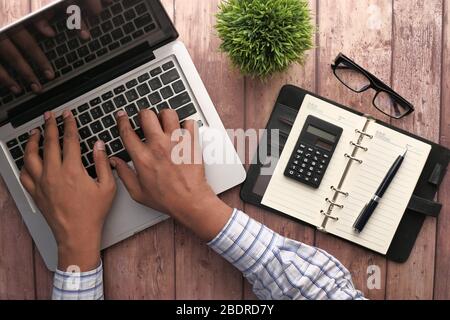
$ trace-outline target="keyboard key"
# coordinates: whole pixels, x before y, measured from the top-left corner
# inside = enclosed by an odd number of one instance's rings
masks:
[[[158,113],[159,112],[160,112],[165,109],[169,109],[170,108],[167,102],[163,102],[157,106]]]
[[[162,65],[163,70],[166,71],[173,68],[175,66],[173,62],[174,61],[170,61]]]
[[[141,83],[146,81],[150,79],[150,77],[148,73],[146,73],[138,77],[138,81]]]
[[[82,114],[78,117],[80,121],[80,124],[83,126],[93,121],[92,120],[92,119],[88,112]]]
[[[145,140],[145,136],[143,130],[140,128],[139,128],[135,130],[136,133],[141,140]]]
[[[169,103],[172,109],[176,109],[190,102],[192,100],[187,92],[185,92],[169,100]]]
[[[105,9],[101,12],[100,17],[103,21],[106,20],[110,19],[112,16],[110,11],[107,8]]]
[[[114,89],[114,92],[117,96],[118,95],[126,91],[126,90],[125,86],[121,85],[123,86],[120,86]]]
[[[47,52],[46,51],[46,55],[49,61],[52,61],[56,59],[57,58],[57,54],[55,50],[52,50]]]
[[[67,45],[63,44],[61,45],[56,48],[56,52],[61,56],[65,55],[68,51],[68,49]]]
[[[127,104],[126,100],[124,96],[125,95],[121,95],[114,98],[114,102],[116,106],[116,108],[120,108]]]
[[[144,31],[140,30],[137,31],[132,34],[132,36],[135,40],[136,39],[144,35]]]
[[[121,28],[118,28],[114,30],[111,34],[114,40],[118,40],[124,36],[124,34]]]
[[[82,47],[77,50],[78,54],[81,58],[83,58],[88,55],[90,54],[89,50],[87,46],[84,46]]]
[[[104,33],[107,33],[113,30],[114,28],[114,27],[111,21],[108,21],[104,22],[101,26],[101,27]]]
[[[192,103],[190,104],[177,110],[176,110],[178,114],[180,122],[187,118],[193,115],[197,112],[193,104]]]
[[[110,91],[106,93],[101,96],[103,100],[104,101],[108,100],[112,98],[113,98],[114,94],[113,95],[112,91]]]
[[[19,170],[19,171],[22,170],[23,166],[24,168],[24,158],[22,158],[20,159],[15,161],[16,165]]]
[[[112,43],[112,44],[108,46],[108,49],[111,51],[115,50],[120,47],[120,43],[119,42],[116,42]]]
[[[142,0],[123,0],[122,3],[125,8],[128,8],[133,6],[140,2]]]
[[[100,41],[103,46],[107,46],[109,44],[113,42],[113,41],[112,37],[108,34],[105,35],[100,38]]]
[[[24,142],[28,141],[29,138],[29,134],[27,133],[23,133],[25,134],[20,135],[18,138],[20,142]]]
[[[148,33],[149,32],[156,29],[156,25],[153,23],[152,23],[148,25],[144,28],[144,31]]]
[[[147,9],[144,3],[143,3],[139,4],[139,5],[135,7],[135,9],[137,13],[146,12],[147,10]]]
[[[83,156],[82,158],[82,162],[84,167],[88,167],[89,165],[89,163],[87,159],[85,159],[87,158]]]
[[[98,119],[104,115],[103,111],[102,111],[101,107],[95,107],[97,108],[93,108],[90,112],[94,120]]]
[[[162,69],[159,67],[157,68],[156,68],[150,71],[151,76],[154,77],[162,73]]]
[[[93,99],[89,102],[92,107],[93,107],[101,103],[101,99],[102,98],[98,97],[94,99]]]
[[[94,159],[93,152],[89,152],[86,156],[87,159],[90,164],[94,164]]]
[[[108,52],[106,48],[104,48],[100,49],[100,50],[96,52],[97,57],[103,56],[104,55],[108,53],[106,52]]]
[[[163,99],[167,99],[173,96],[174,94],[174,93],[170,86],[168,86],[160,90],[161,96],[162,94]]]
[[[123,149],[123,145],[121,141],[119,140],[121,139],[117,139],[113,141],[109,144],[111,148],[113,153],[116,153]]]
[[[74,50],[73,52],[71,52],[66,55],[66,60],[67,58],[68,63],[72,63],[75,62],[78,58],[77,54]]]
[[[125,94],[127,98],[128,102],[132,102],[138,99],[139,97],[139,96],[135,89],[131,89],[133,90],[130,90]]]
[[[115,122],[114,118],[110,115],[107,116],[101,119],[102,122],[104,127],[107,128],[111,127],[117,123]]]
[[[91,41],[88,46],[92,53],[93,52],[94,52],[102,48],[101,47],[101,46],[99,41],[97,40],[93,40],[95,41]]]
[[[160,78],[156,78],[151,80],[150,79],[149,84],[152,90],[155,90],[153,91],[160,89],[162,86],[162,84],[160,80],[158,79]]]
[[[136,86],[137,84],[138,86],[138,81],[135,79],[132,80],[127,82],[126,84],[126,88],[130,89]]]
[[[152,105],[156,105],[162,101],[162,99],[159,93],[157,92],[154,93],[148,96],[148,98]]]
[[[130,9],[123,13],[125,19],[128,20],[134,20],[132,19],[136,18],[136,14],[133,8]]]
[[[96,121],[91,124],[90,125],[91,131],[92,129],[93,134],[96,134],[100,132],[104,129],[100,121]]]
[[[112,133],[113,138],[117,138],[121,135],[120,134],[119,130],[117,126],[113,127],[110,129],[111,135]]]
[[[90,30],[91,37],[95,39],[101,36],[102,34],[102,32],[99,26],[96,27]]]
[[[80,60],[76,61],[73,65],[74,68],[78,68],[84,65],[84,61]]]
[[[77,109],[79,113],[81,113],[89,109],[89,108],[88,104],[83,104],[83,105],[78,107]]]
[[[140,85],[137,88],[137,90],[140,96],[145,96],[150,93],[150,89],[146,83],[144,83]]]
[[[113,105],[112,101],[108,101],[102,104],[102,108],[105,114],[107,114],[113,112],[115,110],[114,103]]]
[[[124,24],[125,22],[125,21],[122,15],[118,15],[114,17],[112,21],[113,21],[113,24],[117,27],[118,27]]]
[[[95,137],[93,137],[91,138],[86,141],[88,146],[90,150],[93,150],[95,145],[95,143],[99,140]]]
[[[120,13],[122,12],[122,7],[120,3],[118,3],[114,4],[111,8],[111,10],[114,16],[115,16]]]
[[[89,150],[85,142],[81,142],[80,144],[80,148],[81,154],[84,154],[88,152]]]
[[[61,70],[61,74],[63,74],[63,75],[68,73],[73,70],[71,66],[68,66],[62,69]]]
[[[109,132],[110,131],[104,131],[98,135],[100,140],[101,140],[106,143],[107,143],[112,140],[112,136],[111,135]]]
[[[149,104],[147,97],[146,99],[145,97],[137,101],[137,105],[140,110],[141,110],[145,109],[150,108],[150,102]]]
[[[150,15],[148,13],[144,15],[139,17],[134,21],[137,28],[140,28],[154,21],[152,19]]]
[[[92,134],[89,128],[87,127],[83,127],[85,128],[81,128],[79,131],[80,138],[84,140],[91,136]]]
[[[133,39],[132,40],[131,36],[126,36],[126,37],[120,40],[120,44],[123,45],[124,45],[132,41]]]
[[[172,84],[173,89],[176,94],[177,94],[185,90],[186,89],[182,80],[180,80]]]
[[[8,148],[12,148],[17,145],[18,145],[18,141],[16,139],[12,139],[14,140],[11,140],[7,142],[7,146]]]
[[[21,149],[19,148],[21,147],[16,147],[12,149],[11,148],[10,152],[14,160],[16,160],[22,157],[23,157],[23,153]]]
[[[95,54],[91,54],[89,55],[85,58],[85,62],[88,63],[96,59],[96,58]]]
[[[166,73],[162,75],[161,74],[161,79],[164,84],[166,85],[179,79],[181,77],[176,69],[172,69]]]
[[[126,111],[129,117],[131,117],[137,114],[138,113],[138,109],[137,109],[135,104],[132,104],[125,107],[125,111]]]
[[[64,133],[64,125],[62,124],[57,127],[59,135],[59,137],[63,137]]]
[[[133,23],[131,22],[126,23],[123,27],[123,31],[124,29],[125,34],[129,34],[133,33],[136,29]]]
[[[66,58],[62,57],[60,58],[55,61],[55,65],[56,69],[60,69],[64,68],[67,64]]]

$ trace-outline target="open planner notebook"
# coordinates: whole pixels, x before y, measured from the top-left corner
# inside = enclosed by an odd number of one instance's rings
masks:
[[[323,231],[356,243],[382,254],[386,254],[410,200],[431,151],[431,145],[422,142],[381,125],[369,118],[355,114],[307,94],[304,100],[280,159],[262,201],[264,205],[315,226]],[[343,133],[318,190],[285,177],[284,172],[309,114],[343,128]],[[391,166],[399,155],[403,154],[405,148],[409,150],[403,164],[364,230],[360,234],[353,232],[353,224],[363,208],[373,196]]]

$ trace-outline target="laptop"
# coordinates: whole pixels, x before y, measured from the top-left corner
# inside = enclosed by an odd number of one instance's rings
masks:
[[[244,168],[194,65],[184,44],[178,40],[178,33],[160,2],[156,0],[112,0],[110,4],[104,4],[101,14],[91,15],[86,12],[83,1],[75,2],[81,9],[83,19],[91,35],[90,40],[82,40],[77,32],[68,28],[67,1],[57,1],[7,27],[0,30],[0,40],[16,36],[18,31],[25,29],[33,36],[52,65],[55,72],[55,79],[48,80],[37,66],[29,62],[42,86],[42,92],[35,94],[27,82],[10,65],[12,61],[0,61],[0,63],[22,88],[20,93],[14,94],[4,87],[0,87],[0,172],[45,263],[49,270],[55,270],[57,263],[57,246],[49,226],[31,198],[21,185],[19,178],[24,163],[23,156],[29,133],[33,128],[40,128],[42,133],[44,123],[42,115],[50,109],[56,114],[61,139],[65,133],[61,113],[69,108],[77,119],[83,163],[90,175],[95,176],[92,152],[95,141],[101,139],[106,142],[108,155],[119,157],[129,162],[130,158],[123,147],[116,124],[114,114],[120,110],[126,111],[137,134],[144,140],[137,118],[139,110],[150,109],[157,113],[169,107],[177,111],[181,122],[191,118],[199,123],[202,148],[215,147],[234,161],[206,161],[206,176],[214,191],[219,194],[243,182],[246,175]],[[102,250],[168,218],[164,213],[153,211],[134,202],[115,173],[118,185],[118,192],[111,212],[105,224],[102,242]],[[56,32],[55,37],[45,37],[36,31],[35,22],[45,17]],[[218,133],[223,139],[210,139]]]

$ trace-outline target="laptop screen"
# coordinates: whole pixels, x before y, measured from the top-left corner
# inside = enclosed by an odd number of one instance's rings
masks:
[[[102,73],[109,73],[111,69],[133,61],[133,57],[145,51],[150,52],[158,46],[176,38],[177,33],[159,0],[80,0],[76,1],[61,1],[9,27],[3,29],[0,33],[0,125],[54,98],[67,96],[66,92],[71,92],[78,84],[84,85],[92,79]],[[46,110],[35,110],[36,116]]]

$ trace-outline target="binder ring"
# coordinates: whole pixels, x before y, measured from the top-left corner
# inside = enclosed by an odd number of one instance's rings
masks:
[[[345,157],[350,159],[350,160],[358,162],[360,164],[364,163],[363,162],[363,161],[352,156],[348,154],[345,154]]]
[[[338,189],[333,186],[331,186],[331,190],[332,190],[337,193],[344,195],[342,196],[348,197],[349,195],[349,193],[347,192],[341,191],[343,190]]]
[[[350,143],[350,144],[355,147],[363,150],[367,152],[368,150],[368,148],[353,142],[352,140]]]
[[[339,219],[340,218],[331,215],[327,213],[323,210],[321,210],[321,214],[322,214],[327,217],[337,222]]]
[[[330,205],[334,207],[335,206],[341,209],[345,208],[343,207],[345,206],[336,203],[332,201],[328,198],[326,198],[326,202],[330,204]]]
[[[355,132],[361,135],[370,138],[368,139],[373,139],[373,135],[371,135],[367,133],[357,129],[356,128]]]

